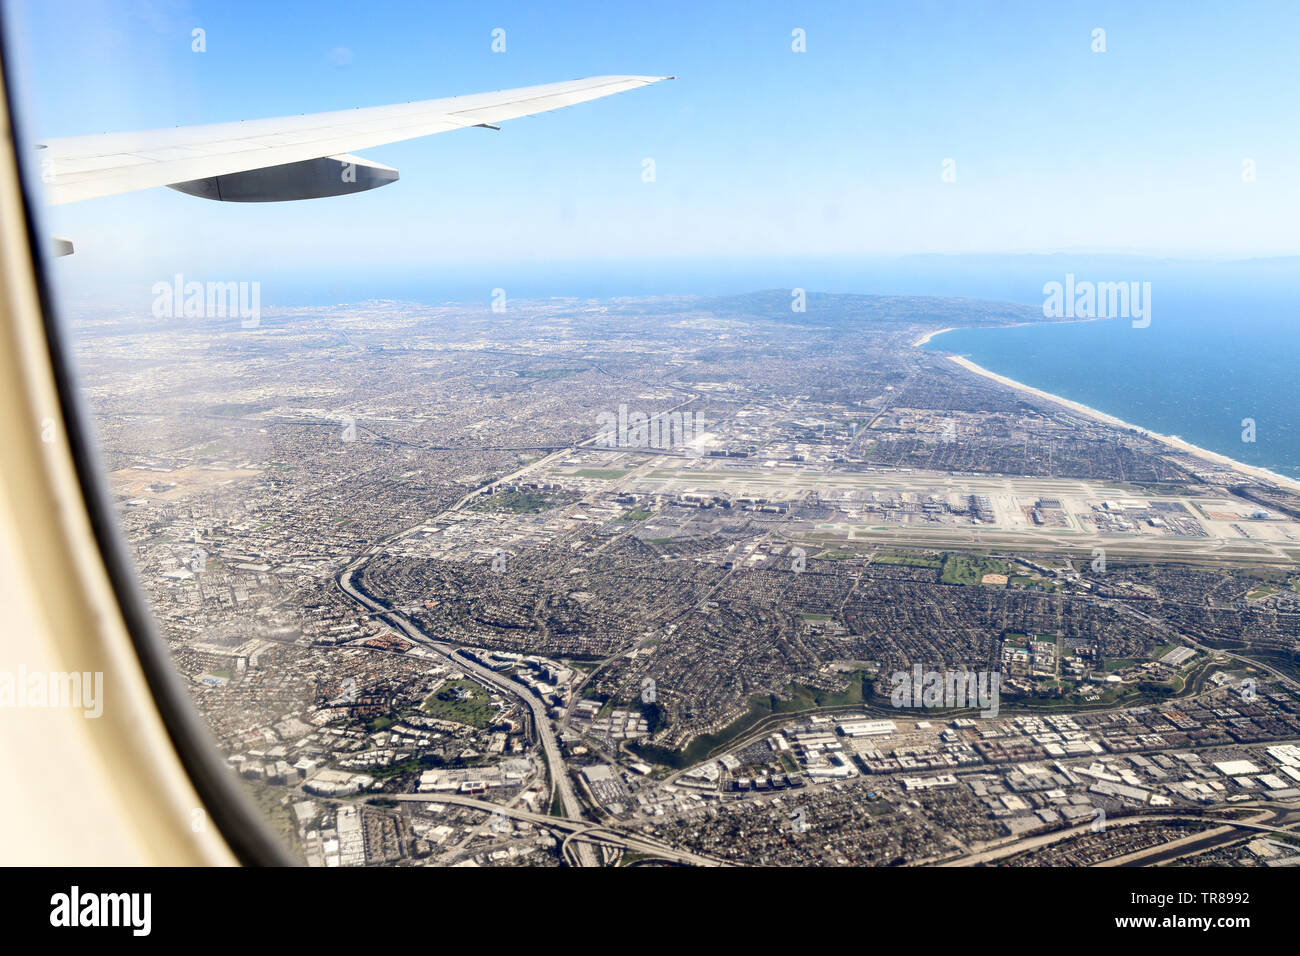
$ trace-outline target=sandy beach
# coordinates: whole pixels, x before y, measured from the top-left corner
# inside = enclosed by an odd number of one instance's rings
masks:
[[[940,329],[928,332],[912,343],[912,346],[918,348],[923,346],[936,336],[950,331],[954,331],[956,327],[950,328]]]
[[[1273,472],[1266,469],[1245,464],[1223,455],[1192,444],[1177,437],[1160,434],[1071,400],[1041,390],[990,371],[960,356],[949,356],[950,360],[964,368],[1013,389],[1057,404],[1077,413],[1119,428],[1131,430],[1180,452],[1190,454],[1209,463],[1225,466],[1242,475],[1295,492],[1300,492],[1300,481]],[[921,341],[926,341],[939,333],[935,331]]]

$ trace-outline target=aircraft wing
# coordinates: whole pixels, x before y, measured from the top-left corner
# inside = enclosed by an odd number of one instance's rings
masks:
[[[672,78],[644,76],[600,76],[557,83],[402,104],[287,117],[145,131],[47,139],[38,144],[38,157],[50,204],[61,204],[159,186],[171,186],[193,195],[224,201],[282,201],[352,193],[397,180],[397,170],[350,155],[352,151],[467,127],[484,126],[580,103]]]

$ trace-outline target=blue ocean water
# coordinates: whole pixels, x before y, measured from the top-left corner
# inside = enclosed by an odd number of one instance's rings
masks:
[[[1219,276],[1216,280],[1187,276],[1183,283],[1154,283],[1150,326],[1136,329],[1129,319],[995,329],[960,329],[934,337],[926,348],[961,354],[990,371],[1084,404],[1155,432],[1173,435],[1220,454],[1300,479],[1300,286],[1270,285],[1264,288],[1238,278]],[[1244,440],[1246,418],[1254,420],[1254,442]],[[1131,276],[1101,276],[1097,280],[1123,279]]]

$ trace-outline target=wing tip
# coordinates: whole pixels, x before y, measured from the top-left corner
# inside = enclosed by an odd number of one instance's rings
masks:
[[[667,80],[674,80],[678,77],[674,75],[610,75],[606,77],[592,77],[584,78],[584,80],[634,81],[638,81],[645,85],[647,85]]]

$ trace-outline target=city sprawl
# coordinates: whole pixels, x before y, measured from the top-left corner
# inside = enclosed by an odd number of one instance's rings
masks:
[[[1087,865],[1124,863],[1276,866],[1300,863],[1300,496],[1285,485],[1000,383],[917,343],[940,329],[1045,322],[1044,309],[974,300],[827,295],[779,290],[742,296],[523,301],[434,306],[385,301],[331,308],[262,309],[260,322],[91,312],[76,320],[77,347],[111,486],[139,576],[174,658],[224,756],[297,858],[311,865]]]

